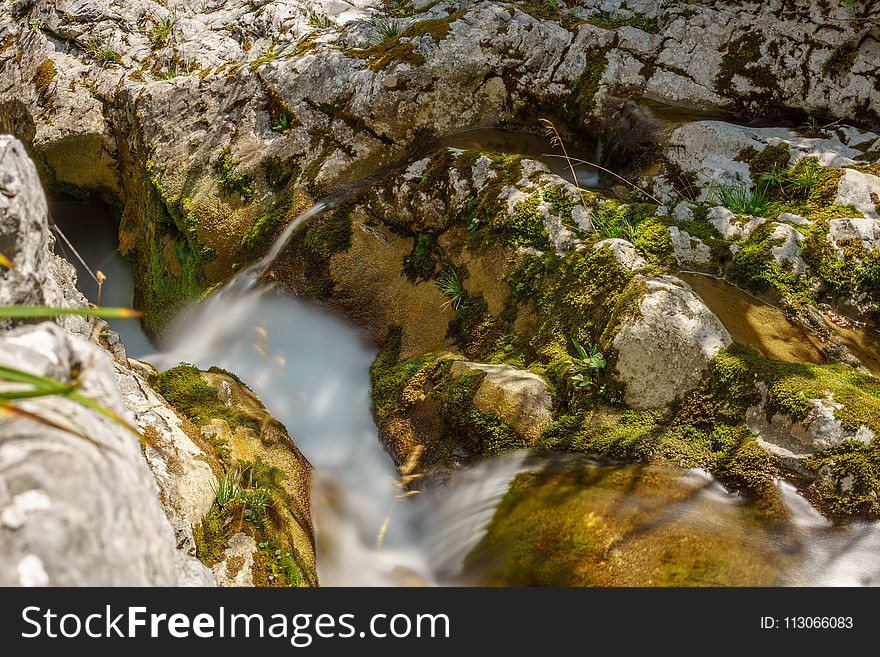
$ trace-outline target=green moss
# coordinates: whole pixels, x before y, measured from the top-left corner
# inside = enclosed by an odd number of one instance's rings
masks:
[[[199,297],[207,286],[207,279],[202,266],[217,254],[199,241],[196,232],[197,221],[191,203],[179,197],[170,197],[154,178],[149,178],[145,185],[144,214],[151,219],[144,224],[145,238],[135,246],[139,255],[134,261],[135,276],[144,283],[135,287],[134,305],[144,312],[144,327],[155,334],[173,313],[179,304]]]
[[[526,447],[526,440],[517,434],[514,429],[497,415],[478,411],[473,400],[486,374],[479,372],[468,372],[454,378],[448,376],[445,371],[451,363],[446,361],[435,375],[436,384],[430,394],[437,402],[438,415],[440,419],[441,435],[458,445],[463,446],[470,454],[485,455],[498,455],[512,450]]]
[[[714,82],[716,92],[720,95],[731,99],[739,111],[755,113],[771,112],[781,105],[782,96],[781,89],[771,70],[769,65],[759,63],[762,56],[762,48],[765,38],[761,32],[753,31],[744,34],[726,44],[723,49],[724,53],[719,70]],[[738,86],[733,79],[738,76],[749,82],[752,89],[745,93],[738,92]]]
[[[632,13],[625,15],[615,16],[603,11],[593,15],[584,22],[606,29],[617,29],[623,27],[635,27],[651,34],[656,34],[660,31],[656,20],[648,16],[636,13]]]
[[[569,194],[566,186],[560,183],[559,185],[547,186],[542,189],[543,200],[550,204],[552,212],[561,220],[562,224],[571,230],[577,235],[583,232],[573,219],[572,212],[578,201]]]
[[[222,402],[215,389],[205,382],[199,370],[191,365],[183,364],[158,374],[153,382],[153,387],[180,413],[199,425],[204,424],[213,419],[221,419],[227,422],[232,429],[242,426],[259,431],[260,427],[258,422],[237,412],[234,408]]]
[[[49,90],[57,75],[57,69],[54,63],[51,59],[47,59],[38,65],[32,78],[34,88],[40,101],[45,104],[49,98]]]
[[[815,294],[806,278],[795,273],[790,261],[776,262],[771,250],[782,243],[782,239],[771,239],[775,226],[770,221],[754,229],[743,243],[734,257],[728,274],[731,279],[754,291],[761,292],[772,290],[782,299],[797,306],[813,303],[815,299]]]
[[[749,170],[752,180],[757,184],[762,175],[771,171],[787,169],[791,158],[791,154],[786,144],[781,143],[774,146],[767,146],[762,150],[754,154],[749,160]]]
[[[224,508],[215,502],[211,507],[202,522],[193,527],[193,533],[196,550],[196,557],[207,566],[211,567],[222,561],[225,557],[224,552],[228,546],[228,542],[235,533],[235,525],[231,507]]]
[[[241,249],[248,252],[256,253],[267,248],[280,229],[288,223],[293,217],[290,216],[296,199],[296,186],[289,183],[273,200],[269,206],[255,218],[252,224],[242,237],[240,243]]]
[[[560,358],[568,358],[568,350],[572,337],[583,344],[595,344],[608,353],[611,339],[625,317],[637,312],[635,308],[644,288],[634,277],[632,273],[617,262],[609,249],[605,247],[598,249],[590,248],[568,254],[563,258],[550,262],[537,297],[532,299],[539,316],[539,324],[529,344],[543,362],[548,364]]]
[[[293,248],[300,256],[302,266],[308,274],[303,292],[311,297],[326,298],[332,294],[334,285],[330,270],[330,261],[333,255],[347,250],[351,244],[353,223],[352,218],[353,210],[361,199],[355,198],[323,215],[310,221],[307,227],[295,236]]]
[[[454,361],[434,355],[426,355],[400,361],[401,329],[395,326],[389,333],[378,356],[371,367],[371,375],[373,407],[377,425],[383,432],[403,420],[417,404],[429,404],[436,412],[439,424],[438,443],[430,444],[420,463],[424,467],[450,461],[454,448],[461,447],[473,455],[498,454],[525,446],[526,440],[496,414],[479,412],[473,401],[484,377],[484,372],[469,372],[456,377],[450,376],[450,367]]]
[[[495,319],[489,311],[487,302],[482,294],[473,295],[465,293],[448,325],[447,337],[451,338],[465,356],[472,359],[481,360],[490,360],[502,335],[501,331]]]
[[[833,78],[838,78],[848,74],[851,70],[857,56],[858,42],[851,42],[839,46],[825,62],[822,69],[825,74]]]
[[[374,70],[382,70],[395,63],[403,63],[418,67],[426,61],[423,55],[417,52],[414,45],[410,40],[428,34],[437,44],[446,38],[451,28],[451,23],[463,17],[466,12],[460,11],[443,18],[431,19],[414,22],[399,34],[392,37],[381,43],[375,44],[366,48],[355,48],[344,51],[349,56],[367,60],[369,67]]]
[[[669,264],[673,253],[671,238],[668,227],[664,222],[652,218],[639,223],[635,229],[633,244],[653,262]]]
[[[811,486],[810,491],[824,510],[833,517],[845,518],[855,516],[877,518],[880,514],[880,450],[880,441],[875,439],[868,444],[853,440],[845,441],[834,447],[815,454],[806,460],[806,466],[820,477],[819,481]]]
[[[404,258],[403,271],[411,280],[427,280],[433,277],[441,258],[442,254],[432,235],[422,233],[415,239],[412,252]]]
[[[222,190],[229,194],[238,194],[245,202],[249,202],[254,197],[253,182],[253,177],[248,174],[237,174],[236,171],[237,166],[232,155],[231,147],[227,145],[221,151],[213,163],[213,168],[219,175],[217,183]]]
[[[595,120],[593,113],[596,107],[595,97],[598,91],[600,82],[608,65],[606,50],[589,50],[584,53],[585,61],[585,66],[581,74],[573,84],[571,89],[572,95],[569,104],[569,113],[576,122],[582,125],[588,126],[593,124]]]
[[[695,489],[685,483],[679,471],[660,468],[587,465],[574,461],[567,465],[552,465],[541,471],[523,473],[514,478],[495,512],[483,539],[465,559],[464,573],[482,584],[516,586],[701,586],[777,584],[784,553],[771,527],[759,521],[742,506],[710,507],[694,499]],[[706,524],[689,522],[687,515],[724,513],[724,533],[706,529]]]
[[[299,173],[299,166],[293,163],[289,160],[285,162],[276,156],[267,156],[261,163],[261,167],[265,175],[267,185],[274,192],[278,192],[286,187],[291,180]]]

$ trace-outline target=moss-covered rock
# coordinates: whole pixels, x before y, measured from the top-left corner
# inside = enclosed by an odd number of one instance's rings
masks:
[[[180,415],[196,425],[201,441],[211,444],[219,478],[215,502],[202,522],[193,529],[197,556],[207,565],[218,569],[218,579],[226,584],[265,586],[317,586],[314,545],[310,508],[311,467],[292,441],[284,426],[272,417],[259,400],[236,376],[215,367],[205,372],[185,364],[157,374],[151,383]],[[252,551],[244,550],[243,545],[251,542],[235,537],[243,534],[253,540]],[[242,576],[239,571],[245,561],[251,563],[251,572]]]

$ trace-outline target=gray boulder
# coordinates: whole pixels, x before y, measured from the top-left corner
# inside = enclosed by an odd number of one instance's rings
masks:
[[[171,586],[208,582],[204,566],[177,552],[173,531],[161,505],[155,481],[143,458],[137,436],[118,423],[66,397],[54,395],[17,402],[17,408],[44,422],[24,417],[0,418],[0,581],[1,585],[118,586]],[[10,330],[0,338],[0,364],[66,382],[78,382],[77,392],[104,405],[109,410],[130,421],[115,383],[113,365],[105,352],[82,338],[70,335],[53,323]],[[2,383],[5,390],[21,387],[12,383]]]
[[[616,368],[618,379],[626,384],[625,400],[628,405],[640,409],[656,409],[665,407],[697,386],[717,352],[732,343],[732,338],[720,321],[704,304],[685,283],[672,276],[662,276],[646,280],[647,292],[638,304],[639,315],[627,321],[612,342],[618,353]]]

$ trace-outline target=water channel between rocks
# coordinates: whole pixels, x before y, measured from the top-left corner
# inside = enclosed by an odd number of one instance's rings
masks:
[[[296,443],[315,467],[313,498],[320,578],[323,585],[429,585],[461,582],[491,584],[544,583],[546,565],[539,550],[535,560],[511,563],[506,534],[512,527],[527,543],[547,529],[542,521],[564,515],[591,521],[575,527],[588,549],[570,569],[593,568],[574,583],[655,585],[660,584],[776,584],[855,585],[880,583],[880,533],[876,525],[855,523],[844,529],[834,528],[789,486],[780,484],[792,520],[779,530],[760,529],[748,507],[702,472],[595,464],[575,457],[514,453],[464,468],[443,485],[428,486],[421,496],[396,502],[396,469],[380,443],[371,413],[369,367],[376,353],[353,327],[304,301],[255,289],[192,312],[163,338],[168,348],[157,354],[137,324],[113,321],[130,353],[165,369],[185,360],[205,369],[215,364],[236,373],[258,393],[272,413],[289,428]],[[738,340],[779,359],[821,361],[821,345],[781,313],[720,281],[683,275]],[[90,267],[107,273],[102,302],[113,306],[132,303],[131,271],[116,250],[116,223],[110,210],[88,203],[61,199],[52,204],[52,216]],[[88,272],[79,264],[80,288],[94,302],[97,289]],[[392,519],[380,551],[376,549],[376,535],[389,513]],[[485,534],[490,522],[494,532],[490,541]],[[75,261],[67,245],[59,250]]]

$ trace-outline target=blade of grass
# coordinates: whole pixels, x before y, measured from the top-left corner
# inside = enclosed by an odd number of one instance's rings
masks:
[[[33,385],[36,389],[31,397],[47,396],[53,394],[60,394],[108,418],[114,422],[130,431],[140,439],[140,434],[137,429],[127,422],[115,412],[75,390],[79,383],[67,384],[50,377],[33,374],[4,366],[0,366],[0,378],[8,381]],[[4,395],[9,393],[0,393],[0,398]]]
[[[142,316],[140,312],[132,309],[124,308],[63,308],[40,306],[0,306],[0,318],[49,318],[66,315],[71,315],[89,317],[95,316],[100,317],[133,318]]]
[[[14,265],[4,254],[0,253],[0,265],[9,269],[14,269]]]
[[[661,201],[640,187],[614,172],[593,162],[570,156],[545,153],[543,156],[564,159],[568,162],[570,167],[572,162],[591,166],[611,175],[635,189],[654,201],[659,205],[664,205]]]

